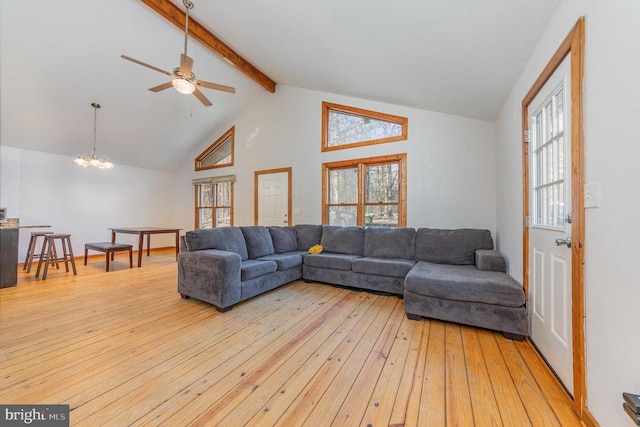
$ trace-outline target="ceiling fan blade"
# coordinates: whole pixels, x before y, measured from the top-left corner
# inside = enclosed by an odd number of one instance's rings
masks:
[[[204,106],[211,106],[212,104],[197,87],[194,91],[193,93]]]
[[[228,86],[223,85],[209,82],[201,80],[197,80],[196,82],[195,80],[196,85],[211,89],[222,91],[230,93],[235,94],[235,88]]]
[[[125,55],[121,55],[122,58],[126,60],[130,61],[143,66],[159,72],[173,77],[173,74],[153,66],[140,61]]]
[[[185,77],[190,78],[192,73],[193,61],[193,59],[188,56],[184,54],[181,54],[180,71]]]
[[[148,89],[150,91],[154,92],[158,92],[172,87],[173,85],[171,81]]]

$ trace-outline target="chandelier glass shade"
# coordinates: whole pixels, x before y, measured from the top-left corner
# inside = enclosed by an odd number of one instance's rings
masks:
[[[97,118],[97,109],[101,108],[100,104],[94,102],[91,104],[94,109],[94,125],[93,148],[92,154],[90,155],[86,153],[79,155],[81,156],[76,157],[73,163],[79,166],[96,168],[103,169],[110,169],[114,167],[113,163],[107,158],[103,156],[96,156],[96,140]]]

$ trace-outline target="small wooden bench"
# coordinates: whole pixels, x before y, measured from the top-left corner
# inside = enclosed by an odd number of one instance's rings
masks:
[[[89,249],[96,251],[102,252],[106,253],[106,271],[109,272],[110,264],[110,260],[112,260],[114,252],[128,251],[129,254],[130,268],[132,268],[132,245],[126,244],[107,242],[97,242],[93,243],[85,243],[84,261],[84,265],[87,265],[87,257]]]

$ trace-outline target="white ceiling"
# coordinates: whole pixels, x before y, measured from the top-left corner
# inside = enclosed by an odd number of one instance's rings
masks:
[[[184,42],[182,31],[136,0],[30,0],[20,1],[0,0],[0,119],[2,144],[71,156],[91,150],[93,138],[93,101],[104,107],[98,111],[97,154],[108,154],[114,163],[169,171],[179,167],[193,148],[220,135],[213,134],[260,96],[268,96],[262,87],[192,39],[188,47],[198,78],[236,87],[236,95],[202,89],[214,105],[204,108],[195,97],[180,95],[171,89],[155,94],[146,89],[168,81],[167,76],[119,58],[122,53],[169,71],[178,65]],[[403,105],[493,121],[560,0],[222,0],[191,0],[196,4],[190,15],[223,40],[272,79],[284,84]]]

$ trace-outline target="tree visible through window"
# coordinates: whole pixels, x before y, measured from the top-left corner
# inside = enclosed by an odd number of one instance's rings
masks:
[[[351,226],[358,225],[396,227],[406,225],[406,154],[395,155],[353,160],[323,164],[323,223],[332,225]]]
[[[322,118],[323,124],[322,151],[327,151],[388,142],[407,140],[408,119],[403,117],[335,104],[323,102],[323,113]]]
[[[225,181],[223,182],[204,182],[195,184],[196,211],[195,220],[195,228],[213,228],[233,225],[233,181]]]

